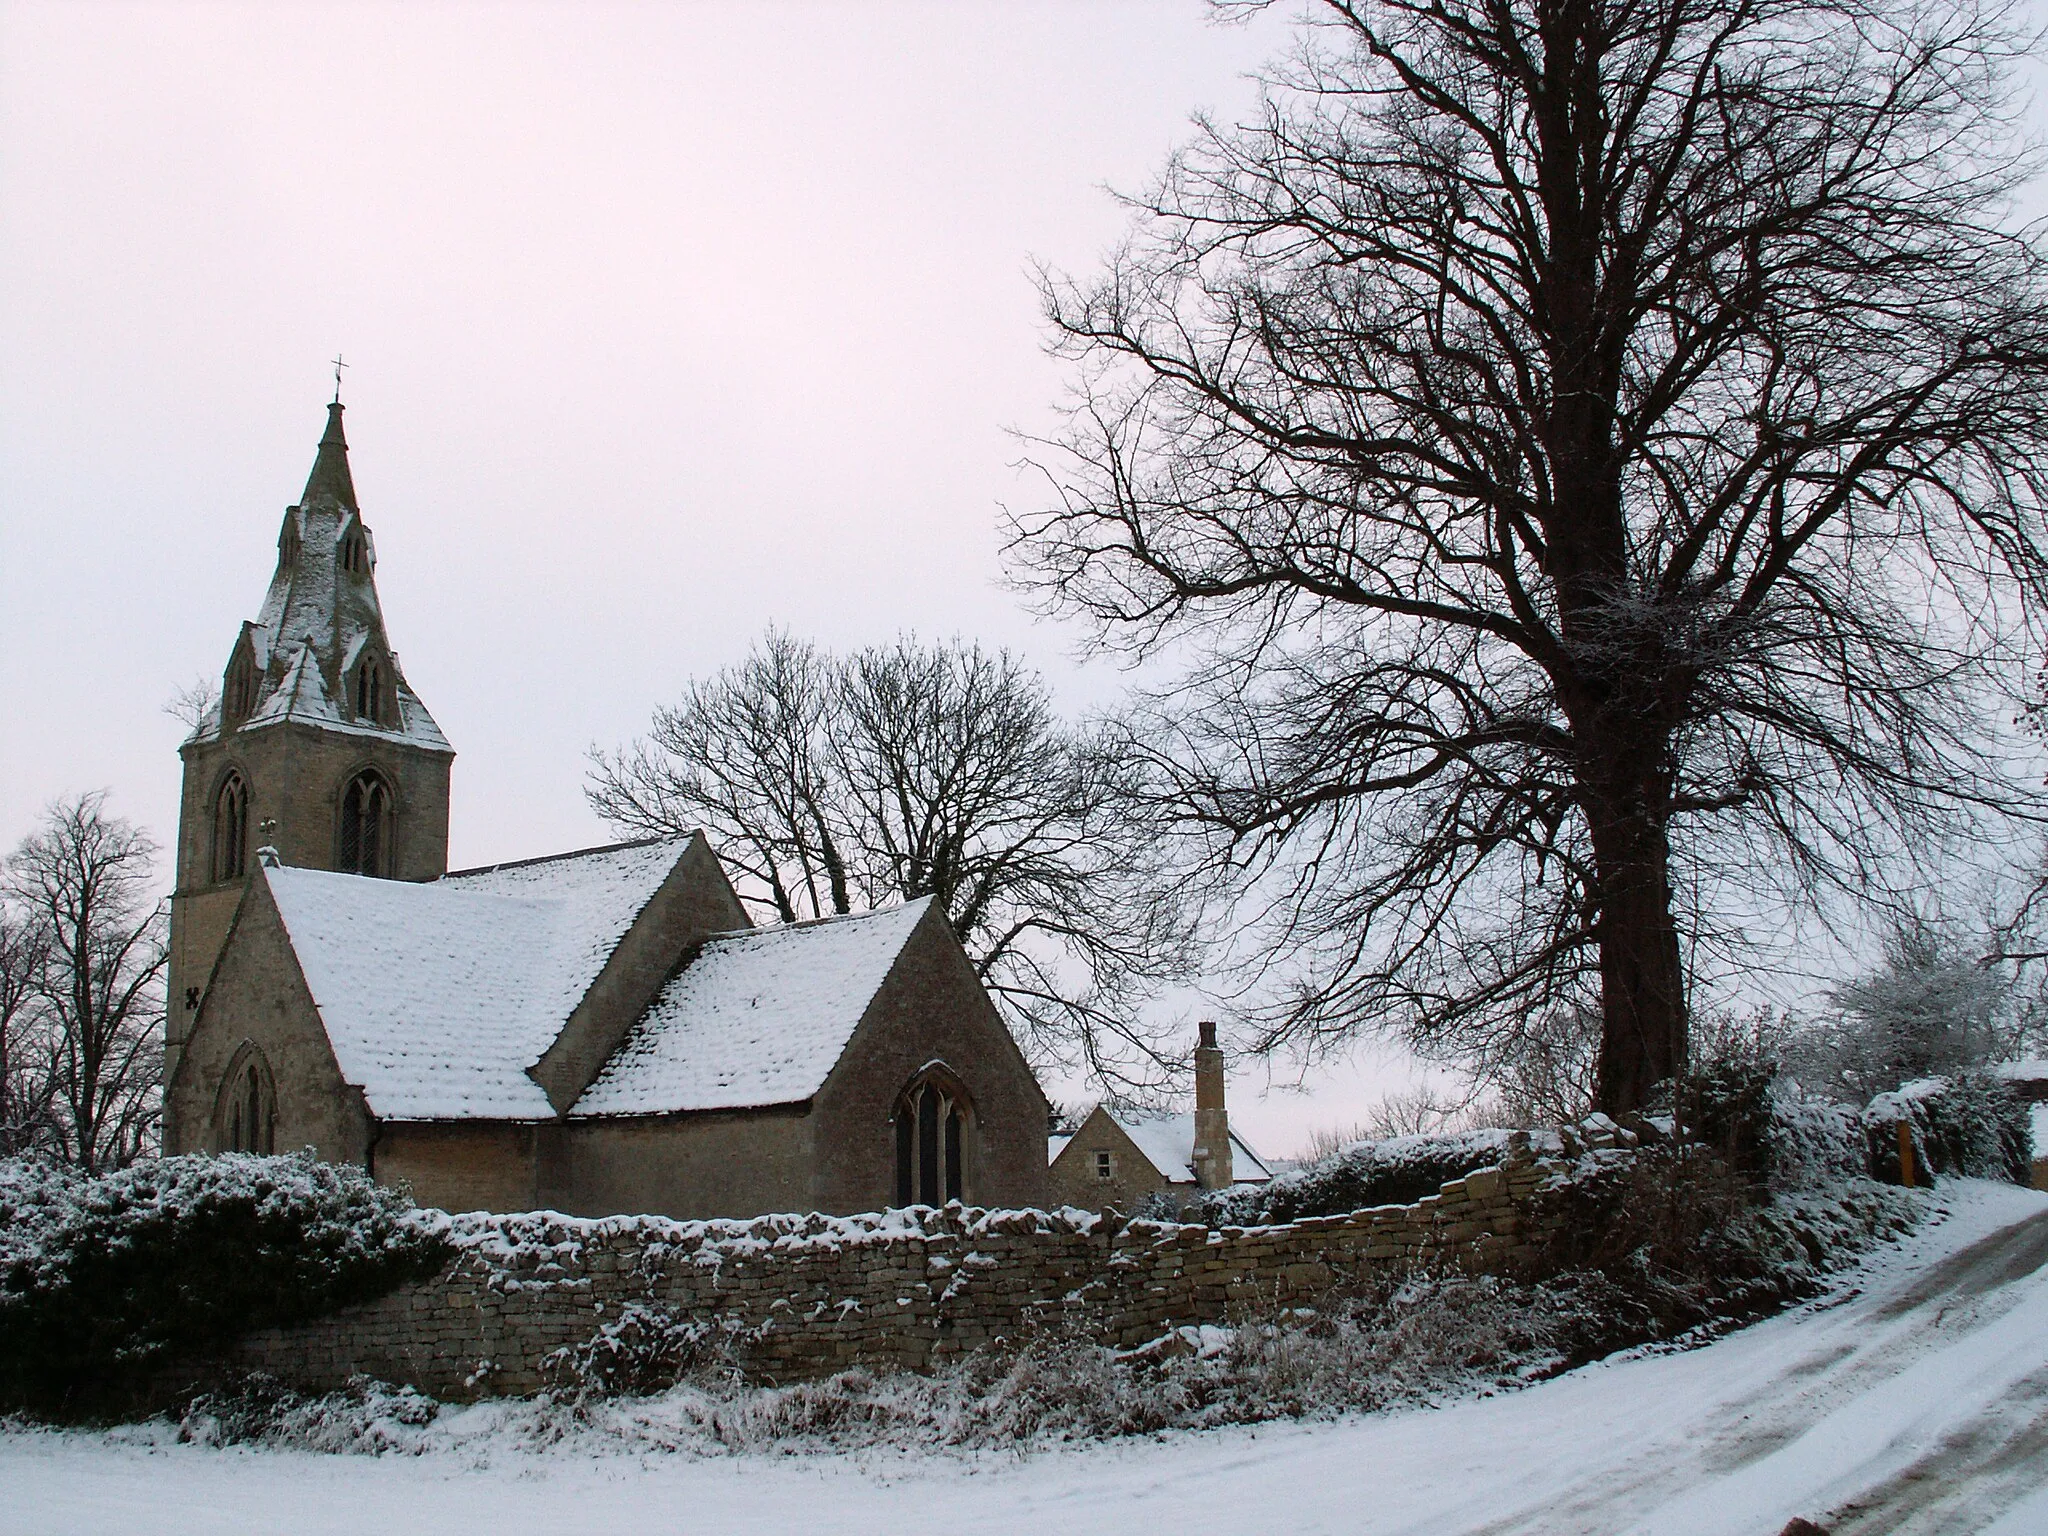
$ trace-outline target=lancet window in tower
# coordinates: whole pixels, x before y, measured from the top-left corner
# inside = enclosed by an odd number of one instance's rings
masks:
[[[929,1070],[918,1077],[900,1097],[893,1120],[896,1148],[898,1206],[934,1205],[965,1198],[964,1147],[970,1106],[958,1084]]]
[[[342,795],[336,867],[343,872],[382,877],[391,875],[394,811],[391,791],[381,776],[367,769],[349,782]]]
[[[213,812],[210,869],[212,881],[221,882],[241,877],[246,871],[248,826],[248,791],[246,783],[238,772],[230,772],[217,791]]]

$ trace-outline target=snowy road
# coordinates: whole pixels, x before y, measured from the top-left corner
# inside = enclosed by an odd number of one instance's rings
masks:
[[[123,1444],[88,1435],[0,1434],[0,1530],[11,1532],[351,1532],[398,1525],[421,1531],[891,1532],[1225,1533],[1688,1533],[1773,1536],[1793,1514],[1818,1519],[1834,1533],[1945,1532],[2048,1533],[2048,1197],[2003,1185],[1949,1185],[1950,1215],[1858,1270],[1853,1290],[1693,1352],[1600,1364],[1524,1392],[1429,1411],[1188,1435],[1012,1458],[588,1457],[484,1447],[476,1455],[368,1458]]]

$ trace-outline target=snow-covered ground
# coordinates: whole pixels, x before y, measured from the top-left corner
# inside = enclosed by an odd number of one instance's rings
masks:
[[[1607,1361],[1524,1391],[1427,1410],[1060,1448],[1021,1456],[694,1456],[600,1453],[574,1437],[543,1452],[491,1430],[501,1412],[487,1405],[445,1417],[469,1435],[430,1455],[373,1457],[182,1446],[151,1432],[0,1434],[0,1529],[11,1532],[350,1532],[372,1528],[519,1533],[586,1530],[891,1532],[1144,1532],[1685,1533],[1772,1536],[1795,1514],[1820,1520],[1830,1531],[2048,1533],[2048,1194],[1965,1181],[1942,1186],[1943,1216],[1867,1262],[1826,1298],[1698,1350]]]

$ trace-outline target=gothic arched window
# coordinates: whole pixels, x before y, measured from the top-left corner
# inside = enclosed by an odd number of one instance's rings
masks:
[[[217,1143],[220,1151],[269,1154],[275,1151],[276,1129],[276,1099],[271,1073],[261,1051],[250,1043],[237,1055],[221,1088],[217,1114]]]
[[[346,785],[341,802],[336,867],[343,872],[386,877],[390,872],[395,815],[392,795],[382,776],[367,769],[357,775]]]
[[[893,1118],[896,1153],[897,1205],[925,1204],[935,1206],[966,1198],[965,1152],[971,1107],[962,1088],[951,1076],[928,1068],[900,1096]]]
[[[210,865],[212,881],[219,882],[240,878],[245,873],[248,850],[248,788],[239,773],[231,771],[218,789],[213,809]]]

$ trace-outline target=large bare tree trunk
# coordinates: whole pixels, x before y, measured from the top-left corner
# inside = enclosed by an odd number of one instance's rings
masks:
[[[1637,813],[1592,829],[1599,888],[1600,969],[1603,1027],[1595,1096],[1596,1107],[1613,1115],[1642,1109],[1654,1084],[1678,1076],[1687,1058],[1687,1019],[1684,977],[1670,891],[1668,829],[1650,816]]]

